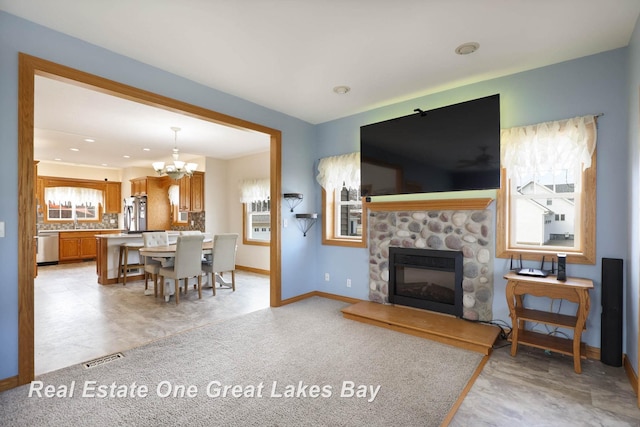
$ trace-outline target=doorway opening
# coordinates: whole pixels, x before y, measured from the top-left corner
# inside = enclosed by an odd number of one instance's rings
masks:
[[[18,347],[19,353],[18,384],[26,384],[33,380],[35,371],[34,366],[34,297],[35,251],[34,242],[36,218],[34,153],[33,155],[35,76],[42,76],[97,90],[107,94],[163,109],[181,113],[204,120],[244,129],[265,133],[270,137],[270,192],[272,200],[278,200],[281,192],[281,135],[280,131],[139,89],[24,54],[20,54],[19,63],[19,150],[18,154],[19,166],[19,234],[18,249],[19,265],[18,270],[19,338]],[[270,274],[269,301],[272,308],[281,305],[281,274],[280,267],[281,249],[280,234],[278,228],[281,216],[279,203],[274,203],[271,219]]]

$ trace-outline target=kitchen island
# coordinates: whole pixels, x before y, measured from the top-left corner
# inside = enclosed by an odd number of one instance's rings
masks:
[[[124,243],[143,245],[143,241],[141,233],[134,233],[119,232],[115,233],[111,233],[95,235],[97,251],[96,264],[96,271],[98,278],[98,284],[107,285],[118,283],[119,258],[120,246]],[[127,276],[127,280],[140,280],[144,279],[144,272],[142,268],[130,270]],[[129,264],[141,263],[138,251],[129,251]],[[180,233],[181,232],[169,230],[168,233],[170,244],[175,244]],[[212,237],[210,233],[203,233],[205,236],[205,240],[211,240]]]
[[[98,278],[98,284],[107,285],[118,283],[119,257],[120,246],[124,243],[138,244],[142,247],[143,241],[142,236],[139,232],[130,234],[125,232],[121,233],[100,234],[95,236],[97,249],[96,266],[96,271]],[[128,272],[128,280],[143,280],[145,271],[141,268]],[[139,255],[137,251],[129,251],[129,264],[139,263]],[[179,231],[169,231],[169,238],[170,242],[176,242]]]

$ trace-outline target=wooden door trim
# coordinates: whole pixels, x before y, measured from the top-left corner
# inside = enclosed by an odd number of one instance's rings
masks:
[[[35,76],[42,76],[99,91],[103,93],[212,122],[243,129],[248,129],[268,134],[270,139],[271,200],[279,200],[281,191],[281,131],[143,90],[22,53],[19,53],[18,98],[18,199],[19,226],[18,251],[18,385],[26,384],[34,380],[34,276],[35,272],[33,239],[36,233],[36,209],[34,197],[35,175],[33,138],[34,134],[34,114]],[[279,228],[281,218],[280,203],[274,203],[271,220],[272,240],[270,255],[270,306],[276,307],[281,305],[281,239]]]

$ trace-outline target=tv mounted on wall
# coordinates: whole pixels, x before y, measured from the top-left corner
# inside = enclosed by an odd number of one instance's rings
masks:
[[[498,94],[426,111],[416,109],[414,114],[364,126],[360,128],[361,144],[361,184],[362,196],[371,196],[416,193],[426,193],[471,190],[496,189],[500,187],[500,100]]]

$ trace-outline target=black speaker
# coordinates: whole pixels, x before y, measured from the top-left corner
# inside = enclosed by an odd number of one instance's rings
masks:
[[[566,271],[566,254],[564,253],[559,253],[557,254],[558,258],[558,263],[557,280],[561,281],[565,281],[567,280]]]
[[[622,366],[623,312],[623,259],[602,258],[602,276],[601,287],[602,291],[601,338],[601,361],[608,365],[618,367]]]

